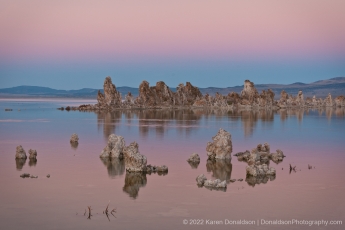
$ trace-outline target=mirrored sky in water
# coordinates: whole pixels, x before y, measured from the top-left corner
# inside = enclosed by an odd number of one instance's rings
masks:
[[[209,226],[184,226],[181,220],[198,218],[225,219],[289,219],[293,218],[310,219],[345,220],[344,200],[340,198],[345,191],[343,180],[345,156],[344,152],[345,146],[344,139],[345,117],[344,109],[259,111],[183,110],[129,110],[110,113],[78,112],[58,111],[58,107],[85,103],[67,100],[33,100],[24,102],[13,100],[0,100],[0,110],[1,192],[0,228],[73,229],[117,228],[124,229],[142,228],[151,229],[173,228],[178,229],[209,229]],[[233,153],[253,149],[257,144],[267,142],[271,145],[271,152],[281,148],[287,157],[277,165],[271,161],[270,166],[276,168],[277,176],[258,179],[245,177],[245,169],[246,163],[238,161],[234,156],[230,162],[225,161],[213,162],[206,159],[206,145],[217,132],[220,127],[232,133]],[[170,168],[168,174],[126,174],[123,162],[115,160],[100,160],[99,155],[106,144],[108,136],[113,133],[123,136],[127,145],[133,141],[139,142],[139,152],[147,156],[148,163],[154,165],[166,165]],[[202,172],[207,178],[227,180],[228,187],[224,192],[197,187],[195,179]],[[20,143],[27,152],[30,148],[38,150],[37,161],[14,159],[15,149]],[[110,218],[110,222],[102,213],[110,200],[110,208],[117,208],[116,218]],[[200,164],[190,164],[186,161],[193,152],[198,153],[201,158]],[[70,145],[69,140],[72,133],[78,133],[80,140],[78,145]],[[38,179],[23,179],[18,176],[24,172],[39,176]],[[89,221],[84,214],[86,207],[92,205],[93,215]],[[296,165],[297,171],[289,173],[289,164]],[[273,226],[257,226],[257,229],[275,228]],[[291,226],[291,229],[303,229],[307,226]],[[328,226],[329,229],[343,229],[338,226]],[[245,179],[231,183],[230,179]],[[240,226],[231,226],[235,229],[245,229]],[[5,112],[5,108],[13,108],[11,112]],[[308,170],[308,164],[316,167]],[[218,226],[220,230],[227,226]],[[47,174],[52,175],[48,180]]]

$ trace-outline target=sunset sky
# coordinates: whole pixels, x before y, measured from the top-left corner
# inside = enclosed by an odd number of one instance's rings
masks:
[[[24,85],[46,86],[59,89],[102,88],[104,77],[111,76],[116,86],[128,86],[137,87],[142,80],[148,80],[152,86],[157,81],[162,80],[172,87],[187,81],[199,87],[215,86],[222,87],[241,85],[246,78],[257,83],[276,83],[311,82],[345,75],[345,0],[290,0],[286,1],[268,0],[249,1],[245,0],[137,0],[99,0],[95,1],[87,0],[74,1],[70,0],[49,1],[43,0],[0,0],[0,88]]]

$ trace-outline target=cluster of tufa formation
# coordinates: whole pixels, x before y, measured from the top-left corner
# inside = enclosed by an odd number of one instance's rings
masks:
[[[142,172],[149,173],[154,172],[163,173],[163,174],[168,172],[168,167],[164,165],[162,166],[155,166],[147,165],[147,157],[139,153],[139,147],[138,143],[134,142],[130,143],[127,147],[125,141],[122,136],[111,134],[108,138],[108,142],[106,146],[100,154],[100,158],[105,159],[103,161],[116,159],[120,160],[124,160],[125,167],[128,172]]]
[[[279,149],[274,153],[270,153],[270,145],[267,143],[263,144],[258,144],[257,147],[252,149],[251,152],[248,151],[236,153],[235,156],[237,156],[239,161],[244,161],[248,163],[248,165],[256,165],[269,164],[270,159],[271,160],[276,163],[278,163],[282,161],[285,156],[281,150]]]
[[[221,128],[216,135],[217,136],[212,137],[213,142],[208,142],[206,148],[208,159],[231,159],[232,146],[232,142],[230,133],[226,131]]]
[[[260,144],[256,146],[258,147],[252,149],[251,152],[248,151],[236,153],[235,156],[237,156],[239,161],[242,161],[247,162],[248,166],[246,166],[246,172],[247,176],[258,177],[275,176],[276,172],[276,171],[273,167],[269,167],[270,160],[271,160],[276,163],[282,162],[285,156],[281,150],[279,149],[274,153],[270,153],[270,145],[267,143],[264,144]]]
[[[331,94],[328,94],[328,95],[325,99],[317,98],[314,95],[312,98],[306,97],[308,98],[304,99],[303,92],[299,91],[296,97],[289,95],[283,90],[281,93],[281,97],[277,104],[279,108],[305,108],[312,107],[316,108],[323,107],[345,107],[345,100],[344,96],[340,96],[336,97],[333,101]]]
[[[136,109],[140,108],[147,109],[168,108],[191,107],[209,107],[230,109],[237,108],[268,108],[273,109],[303,107],[345,107],[345,101],[344,96],[338,96],[334,101],[330,95],[324,99],[308,98],[304,99],[302,91],[299,91],[296,97],[288,95],[283,89],[280,100],[274,101],[275,94],[271,89],[263,90],[260,94],[255,87],[254,83],[248,80],[245,80],[243,89],[240,94],[233,92],[228,93],[228,95],[223,95],[217,92],[214,96],[207,94],[203,95],[198,88],[194,86],[189,82],[179,84],[174,92],[162,81],[157,82],[155,86],[150,86],[147,81],[143,81],[139,86],[139,95],[135,99],[130,92],[122,99],[121,95],[112,82],[111,77],[105,77],[103,88],[104,94],[98,91],[97,100],[98,103],[94,105],[81,105],[78,107],[66,107],[66,111],[73,110],[85,111],[96,110],[103,110],[110,111],[118,109]],[[65,108],[59,108],[61,111]]]

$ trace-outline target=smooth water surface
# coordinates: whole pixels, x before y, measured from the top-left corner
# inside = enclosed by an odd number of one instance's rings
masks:
[[[56,100],[8,100],[0,100],[0,182],[0,229],[230,229],[327,229],[343,229],[345,222],[344,180],[345,170],[345,114],[344,109],[261,111],[235,111],[231,112],[216,110],[131,110],[97,113],[93,112],[63,111],[55,109],[62,106],[92,103],[96,101]],[[272,162],[270,166],[275,167],[277,171],[276,178],[246,179],[245,171],[246,163],[237,161],[233,156],[231,162],[207,162],[205,149],[207,144],[217,132],[221,127],[232,134],[233,153],[252,149],[258,144],[268,142],[272,150],[281,149],[287,157],[278,165]],[[106,144],[108,136],[113,133],[123,136],[127,145],[134,141],[138,142],[140,153],[146,155],[149,164],[169,166],[169,173],[164,175],[127,174],[122,161],[102,161],[98,156]],[[342,225],[315,226],[301,225],[261,225],[261,220],[342,220]],[[228,180],[226,192],[197,187],[195,179],[202,172],[210,179]],[[22,145],[28,155],[28,149],[37,149],[37,162],[15,160],[16,145]],[[255,221],[255,225],[207,225],[205,220],[222,220],[226,219]],[[186,160],[194,152],[201,156],[200,165],[190,165]],[[117,208],[116,218],[110,215],[110,222],[103,212],[110,201],[109,209]],[[69,141],[72,132],[79,135],[79,146],[71,146]],[[21,173],[37,174],[39,179],[19,178]],[[88,205],[93,209],[91,218],[84,214]],[[190,220],[203,220],[203,225],[190,225]],[[289,173],[289,164],[296,165],[297,171]],[[245,179],[231,183],[230,179]],[[314,166],[309,171],[308,164]],[[9,107],[13,111],[4,111]]]

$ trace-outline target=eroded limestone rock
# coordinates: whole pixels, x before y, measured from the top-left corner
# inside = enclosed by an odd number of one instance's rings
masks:
[[[133,141],[130,145],[124,148],[124,155],[126,170],[130,172],[145,172],[146,170],[147,159],[146,156],[140,154],[139,149],[138,150],[139,146],[138,143],[134,142]]]
[[[30,161],[32,159],[36,159],[37,155],[37,151],[32,149],[28,149],[30,150],[28,152]]]
[[[27,158],[26,153],[22,146],[20,145],[16,147],[16,153],[15,158],[18,159],[25,159]]]
[[[282,161],[283,161],[283,160],[285,156],[281,150],[279,149],[275,151],[277,152],[275,153],[271,153],[270,157],[273,162],[278,163]]]
[[[241,92],[241,94],[240,94],[242,99],[241,102],[242,105],[253,105],[256,101],[256,100],[259,96],[258,92],[254,85],[254,83],[248,80],[245,80],[244,84],[244,88]]]
[[[333,102],[331,94],[329,93],[327,97],[325,98],[324,103],[326,107],[332,107],[333,106]]]
[[[74,132],[71,136],[70,141],[70,143],[78,143],[79,139],[78,135],[75,133]]]
[[[196,178],[197,184],[200,187],[205,186],[205,187],[218,189],[219,188],[226,188],[227,186],[226,180],[222,181],[219,179],[211,180],[207,180],[207,179],[203,173]]]
[[[206,176],[203,174],[199,175],[196,179],[198,187],[199,186],[203,186],[205,181],[207,180]]]
[[[226,131],[221,128],[218,132],[216,136],[212,137],[213,141],[214,142],[208,142],[207,145],[206,149],[207,153],[209,159],[231,159],[232,146],[232,142],[230,133]]]
[[[110,136],[109,134],[107,146],[105,147],[101,153],[100,157],[103,158],[117,158],[121,159],[123,158],[123,154],[125,147],[125,142],[124,137],[113,134],[111,134]]]
[[[200,163],[200,157],[197,153],[193,153],[187,160],[187,162]]]
[[[104,89],[104,94],[105,104],[109,106],[120,106],[122,101],[121,100],[121,95],[116,89],[115,85],[113,84],[110,76],[109,76],[105,79],[103,87]]]
[[[338,107],[345,107],[345,97],[341,95],[341,96],[336,97],[334,101],[337,108]]]
[[[182,84],[182,83],[178,85],[178,86],[176,89],[175,104],[183,106],[189,106],[194,104],[197,98],[202,98],[202,95],[198,87],[193,86],[190,82],[186,82],[186,85]]]

